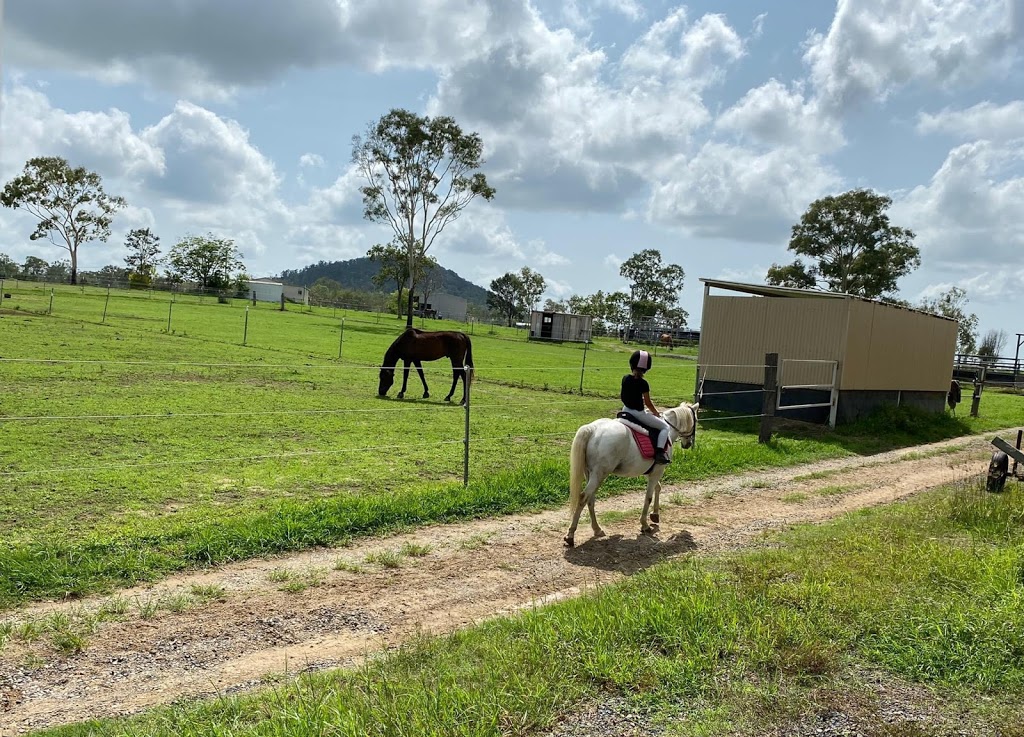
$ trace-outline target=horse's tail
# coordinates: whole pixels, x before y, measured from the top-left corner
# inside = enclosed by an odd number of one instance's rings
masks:
[[[464,334],[466,346],[466,352],[463,362],[467,384],[472,384],[475,373],[472,355],[472,347],[470,337]]]
[[[573,440],[570,455],[570,478],[569,507],[570,515],[574,518],[577,511],[583,501],[584,480],[586,475],[587,465],[587,446],[593,434],[593,428],[590,423],[579,428]]]

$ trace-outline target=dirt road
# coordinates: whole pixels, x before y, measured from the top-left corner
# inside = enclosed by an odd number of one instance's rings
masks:
[[[121,620],[100,624],[82,652],[67,657],[42,643],[11,642],[0,653],[0,736],[93,718],[130,714],[184,697],[199,697],[247,690],[301,671],[354,664],[366,655],[400,643],[419,632],[444,633],[485,618],[579,593],[584,588],[612,582],[670,557],[743,546],[765,531],[801,522],[818,522],[857,508],[889,503],[933,487],[983,472],[991,452],[987,434],[868,457],[828,461],[781,470],[763,471],[664,489],[660,531],[655,536],[639,536],[640,491],[597,503],[608,537],[591,541],[589,523],[582,521],[573,551],[561,546],[567,522],[564,510],[431,527],[391,538],[366,540],[345,548],[320,549],[274,559],[262,559],[176,577],[155,585],[119,593],[120,600],[131,602]],[[42,618],[55,611],[76,612],[101,606],[107,598],[83,602],[35,605],[14,614],[18,621]],[[146,603],[184,600],[197,592],[218,592],[216,599],[175,613],[164,608],[151,617]]]

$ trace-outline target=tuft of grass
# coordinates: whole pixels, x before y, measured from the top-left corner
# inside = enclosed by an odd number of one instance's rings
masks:
[[[399,552],[393,551],[382,551],[368,554],[364,559],[366,563],[379,565],[388,569],[395,569],[401,567],[403,555]]]
[[[471,535],[458,544],[464,550],[479,550],[487,545],[489,536],[482,533],[478,533],[474,535]]]
[[[211,584],[207,585],[201,585],[197,584],[191,586],[190,591],[191,596],[200,603],[204,603],[212,601],[223,601],[226,597],[226,590],[224,586]]]
[[[856,489],[856,486],[846,485],[825,485],[814,490],[814,493],[818,496],[830,496],[841,495]]]
[[[809,499],[810,495],[803,492],[794,492],[783,495],[780,500],[786,503],[799,504]]]
[[[431,550],[431,546],[427,544],[422,544],[410,542],[406,542],[402,547],[400,551],[401,555],[411,557],[423,557],[429,554]]]
[[[341,571],[353,573],[365,573],[365,567],[342,558],[338,558],[333,565],[333,569],[337,571]]]

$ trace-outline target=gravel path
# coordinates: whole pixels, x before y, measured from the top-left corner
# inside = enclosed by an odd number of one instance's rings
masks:
[[[762,471],[663,489],[660,532],[652,536],[639,536],[640,491],[598,502],[598,513],[621,512],[602,521],[609,536],[592,541],[588,523],[580,524],[575,550],[565,550],[561,544],[567,522],[565,509],[425,528],[389,538],[364,540],[344,548],[318,549],[278,558],[253,560],[167,579],[155,585],[120,592],[119,599],[135,602],[120,620],[102,623],[81,652],[67,657],[42,643],[11,642],[0,653],[0,736],[87,719],[132,714],[176,699],[239,692],[295,672],[346,666],[422,632],[444,633],[490,617],[579,593],[582,589],[613,582],[662,560],[687,553],[711,552],[748,545],[765,531],[804,522],[819,522],[858,508],[889,503],[933,487],[983,472],[991,452],[987,437],[971,437],[867,457],[825,461],[787,469]],[[223,595],[200,606],[143,618],[144,602],[165,601],[203,589],[223,588]],[[82,602],[37,604],[15,612],[11,618],[21,622],[57,612],[78,613],[103,606],[111,597],[99,597]],[[553,735],[634,734],[631,718],[613,728],[614,701],[594,706],[603,730],[575,732],[569,720]],[[812,726],[829,731],[797,731],[784,734],[852,734],[839,716]],[[425,554],[401,557],[397,569],[387,565],[403,547]],[[636,724],[639,735],[651,725]],[[302,591],[295,581],[311,582]]]

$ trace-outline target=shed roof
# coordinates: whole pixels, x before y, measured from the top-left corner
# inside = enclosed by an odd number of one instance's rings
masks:
[[[917,309],[879,300],[870,299],[857,295],[814,289],[807,289],[761,284],[742,283],[715,279],[701,278],[700,281],[711,287],[761,296],[789,298],[799,298],[850,299],[882,305],[895,309],[902,309],[956,322],[952,318]]]

